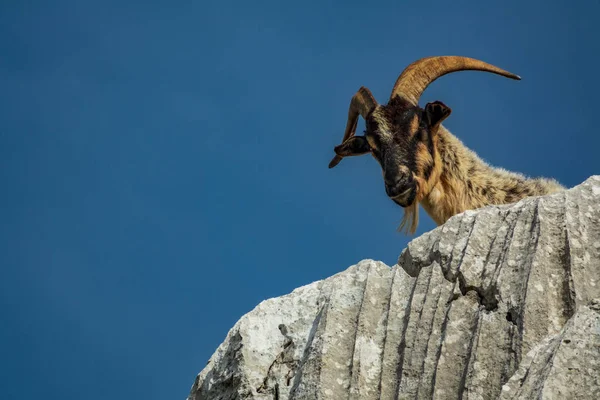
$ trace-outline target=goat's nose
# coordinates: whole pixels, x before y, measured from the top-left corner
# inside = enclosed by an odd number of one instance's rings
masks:
[[[404,180],[401,176],[396,176],[396,177],[384,179],[385,187],[386,192],[389,197],[393,197],[399,194],[402,191],[400,190],[403,186]]]
[[[404,179],[400,176],[396,175],[397,176],[389,177],[385,177],[384,180],[386,186],[390,186],[391,187],[399,185],[403,180]]]

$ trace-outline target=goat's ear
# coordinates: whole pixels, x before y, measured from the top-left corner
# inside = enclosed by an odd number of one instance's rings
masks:
[[[365,154],[371,151],[369,144],[364,136],[353,136],[340,145],[335,147],[334,150],[337,155],[342,157],[355,156]]]
[[[436,102],[426,104],[424,116],[429,127],[431,132],[434,133],[437,129],[443,120],[445,120],[451,113],[451,109],[443,103],[439,101],[434,101]]]

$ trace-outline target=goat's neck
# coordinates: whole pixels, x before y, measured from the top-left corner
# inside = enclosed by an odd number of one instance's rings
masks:
[[[489,166],[459,140],[441,125],[436,140],[435,170],[437,170],[429,184],[426,192],[420,199],[421,204],[425,210],[438,225],[443,224],[452,216],[470,209],[474,209],[493,204],[505,204],[514,202],[528,196],[545,194],[561,190],[561,186],[556,182],[543,179],[528,179],[520,175]]]

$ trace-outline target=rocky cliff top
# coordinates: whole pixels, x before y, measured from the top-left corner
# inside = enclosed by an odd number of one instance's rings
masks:
[[[442,226],[412,241],[399,257],[398,264],[390,268],[381,262],[365,260],[330,278],[301,287],[284,296],[264,301],[238,321],[198,376],[190,392],[189,400],[212,399],[459,399],[600,399],[600,177],[594,176],[575,188],[548,196],[525,199],[512,205],[488,207],[455,216]]]

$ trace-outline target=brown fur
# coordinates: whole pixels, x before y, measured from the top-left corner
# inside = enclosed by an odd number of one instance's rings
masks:
[[[519,174],[489,166],[440,124],[451,114],[451,109],[438,100],[421,108],[400,96],[395,96],[385,105],[375,105],[369,113],[364,115],[366,126],[365,136],[352,136],[335,148],[336,156],[329,167],[335,166],[342,158],[370,153],[381,164],[386,195],[405,210],[399,229],[414,233],[418,225],[419,203],[438,225],[445,223],[449,218],[462,212],[490,205],[510,204],[529,196],[537,196],[565,190],[557,181],[541,178],[531,179]]]
[[[456,214],[488,205],[498,205],[516,202],[526,197],[544,195],[564,190],[564,188],[554,180],[542,178],[530,179],[518,174],[490,166],[483,161],[472,151],[462,144],[462,142],[441,125],[433,138],[435,165],[430,178],[426,180],[419,176],[422,166],[418,171],[416,177],[419,183],[418,201],[435,222],[440,225]],[[405,208],[405,214],[400,229],[406,227],[411,233],[415,232],[418,222],[418,209],[412,206]],[[432,157],[424,146],[418,146],[417,163],[421,166],[431,162]]]

